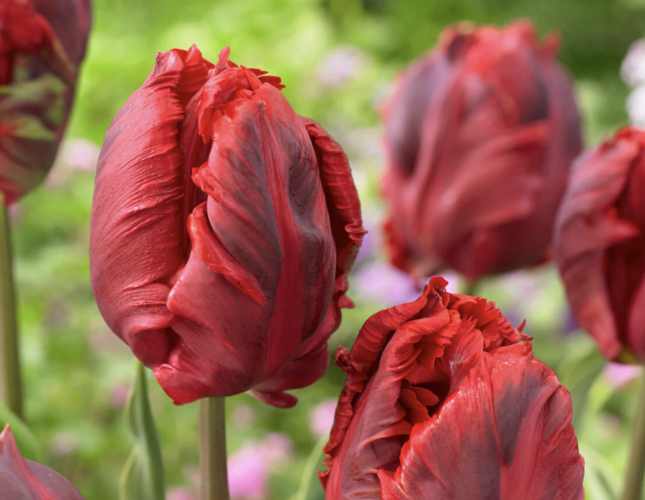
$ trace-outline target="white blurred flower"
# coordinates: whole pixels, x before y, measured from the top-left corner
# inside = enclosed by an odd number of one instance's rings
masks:
[[[622,63],[620,72],[623,80],[629,87],[636,87],[645,84],[645,39],[639,39],[630,46],[626,55]]]
[[[634,88],[627,98],[626,106],[628,114],[633,125],[644,127],[645,125],[645,85]]]

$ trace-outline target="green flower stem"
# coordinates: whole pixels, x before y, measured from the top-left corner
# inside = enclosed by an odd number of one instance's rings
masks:
[[[225,431],[225,398],[207,398],[199,401],[199,440],[201,481],[200,492],[200,500],[229,500],[227,472],[226,438]]]
[[[19,344],[16,314],[16,303],[13,274],[10,229],[8,210],[4,205],[1,194],[0,196],[0,344],[0,395],[3,401],[10,410],[20,418],[24,420],[19,349]]]
[[[623,493],[621,497],[622,500],[641,500],[641,495],[645,470],[645,374],[643,374],[640,381],[640,391],[633,425],[630,454],[625,479]]]

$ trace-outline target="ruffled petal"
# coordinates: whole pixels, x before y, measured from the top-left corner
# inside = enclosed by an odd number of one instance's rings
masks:
[[[480,353],[476,364],[455,392],[432,419],[413,428],[410,439],[403,448],[401,464],[395,472],[384,470],[378,472],[381,488],[381,498],[385,500],[411,500],[468,498],[473,500],[493,498],[502,500],[525,499],[581,500],[585,497],[582,485],[584,461],[579,453],[571,421],[571,401],[567,390],[559,384],[553,371],[531,355],[519,355],[502,349],[493,354]]]

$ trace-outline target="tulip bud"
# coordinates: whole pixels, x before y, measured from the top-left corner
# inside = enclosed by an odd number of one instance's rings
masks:
[[[378,312],[365,322],[351,350],[340,347],[336,355],[337,365],[348,374],[339,399],[329,443],[325,446],[327,471],[320,474],[327,500],[356,499],[373,500],[480,499],[521,500],[583,500],[583,463],[571,422],[572,408],[570,396],[551,369],[533,357],[528,337],[513,327],[494,305],[482,298],[446,293],[444,278],[434,277],[417,300]]]
[[[595,338],[601,351],[608,359],[625,361],[635,358],[641,362],[645,362],[645,336],[642,325],[645,320],[645,289],[642,285],[645,273],[645,131],[632,128],[625,128],[617,132],[614,137],[582,154],[575,162],[569,185],[558,214],[554,235],[555,256],[571,308],[579,324]]]
[[[0,4],[0,191],[4,196],[5,205],[11,204],[39,184],[52,166],[70,114],[79,66],[84,56],[91,20],[89,0],[3,0]]]
[[[0,435],[0,499],[13,500],[83,500],[83,497],[73,485],[57,472],[42,465],[25,459],[21,456],[8,424]]]
[[[193,46],[188,52],[176,49],[158,54],[156,66],[142,87],[132,95],[110,125],[99,160],[91,222],[90,253],[92,285],[98,305],[109,327],[128,344],[144,365],[154,368],[155,377],[177,405],[208,397],[228,396],[251,390],[253,395],[275,406],[292,406],[297,400],[283,390],[308,386],[323,375],[328,363],[327,339],[340,323],[340,307],[349,307],[347,276],[363,236],[359,200],[346,156],[339,145],[316,122],[296,115],[282,94],[280,79],[260,70],[240,67],[229,61],[227,47],[214,66]]]
[[[385,142],[390,164],[384,178],[383,191],[390,208],[390,217],[386,225],[388,251],[394,265],[417,276],[428,276],[447,266],[474,280],[489,274],[505,272],[540,263],[546,259],[556,211],[565,188],[571,161],[579,153],[581,141],[578,112],[568,76],[554,61],[558,43],[553,36],[540,43],[530,23],[522,20],[502,29],[458,25],[445,31],[436,49],[410,66],[401,77],[394,96],[385,111]]]

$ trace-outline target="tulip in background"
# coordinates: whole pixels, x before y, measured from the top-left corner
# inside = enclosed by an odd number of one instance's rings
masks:
[[[554,237],[556,259],[572,310],[579,324],[595,338],[603,354],[610,360],[637,360],[645,363],[645,289],[643,282],[645,275],[645,131],[634,128],[626,128],[617,132],[615,136],[580,156],[574,166],[574,170],[557,218]]]
[[[367,320],[350,352],[341,346],[336,357],[338,366],[348,374],[339,401],[330,440],[326,447],[328,470],[320,475],[328,500],[355,498],[381,500],[472,499],[529,500],[582,500],[584,465],[571,422],[572,410],[570,396],[549,367],[534,358],[528,338],[513,327],[494,305],[482,298],[446,293],[446,280],[435,276],[416,301],[381,311]]]
[[[83,497],[71,483],[58,473],[38,463],[23,459],[19,451],[8,424],[0,435],[0,500],[83,500]]]
[[[251,390],[255,396],[275,406],[291,407],[297,399],[283,391],[309,385],[322,376],[328,364],[327,339],[340,323],[340,308],[352,306],[346,295],[348,272],[353,263],[363,235],[359,200],[346,156],[340,146],[316,122],[296,115],[282,94],[280,79],[260,70],[239,67],[228,60],[228,47],[213,66],[194,46],[188,51],[175,49],[158,55],[155,67],[143,86],[130,97],[109,128],[99,160],[91,221],[90,254],[92,285],[103,318],[146,366],[153,367],[157,380],[177,405],[203,398],[228,396]]]
[[[46,175],[53,163],[68,120],[72,105],[79,66],[84,57],[91,21],[90,0],[3,0],[0,4],[0,191],[4,196],[5,205],[11,204],[36,186]]]
[[[395,93],[385,111],[385,142],[389,164],[383,183],[383,191],[390,208],[390,218],[386,224],[388,252],[394,265],[417,276],[427,276],[447,266],[474,280],[489,274],[505,272],[540,263],[547,259],[554,218],[565,188],[571,162],[581,148],[579,116],[568,75],[556,64],[557,40],[552,36],[540,43],[529,21],[519,21],[503,29],[459,25],[444,32],[436,49],[408,68],[401,77]]]

